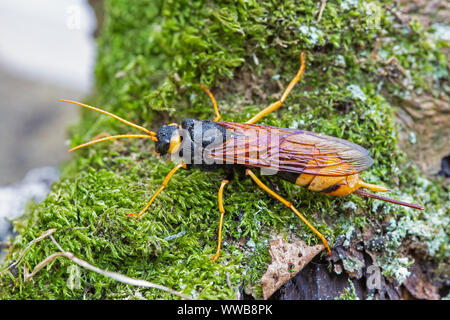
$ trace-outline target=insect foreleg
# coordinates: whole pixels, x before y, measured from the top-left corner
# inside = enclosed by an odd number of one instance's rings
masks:
[[[246,170],[246,175],[249,175],[255,182],[259,187],[274,197],[290,209],[309,227],[322,241],[327,250],[328,254],[331,254],[330,248],[327,241],[323,235],[314,227],[312,225],[290,202],[286,200],[268,187],[249,169]]]
[[[205,91],[207,93],[211,100],[213,104],[214,109],[216,116],[216,118],[212,121],[216,122],[221,119],[221,116],[219,112],[218,106],[216,100],[210,90],[207,89],[204,85],[200,85],[201,89]]]
[[[135,214],[128,214],[128,216],[134,216],[138,218],[144,214],[148,209],[152,203],[154,201],[161,191],[163,191],[172,177],[175,173],[177,171],[181,168],[187,169],[186,163],[182,162],[172,169],[167,175],[164,179],[162,184],[160,188],[158,190],[152,197],[147,204],[139,213]]]
[[[273,112],[282,106],[284,102],[292,90],[295,85],[299,82],[303,73],[304,73],[305,67],[304,52],[302,52],[301,55],[301,65],[299,70],[297,74],[294,79],[292,79],[287,88],[283,94],[280,100],[274,103],[268,107],[259,112],[259,113],[246,122],[252,124],[258,121],[267,115]]]
[[[222,233],[223,220],[225,211],[223,205],[223,192],[225,185],[229,183],[229,181],[227,180],[222,180],[221,183],[218,194],[218,204],[220,215],[219,227],[218,236],[218,244],[216,254],[212,257],[209,259],[212,261],[218,259],[220,252],[221,249]]]

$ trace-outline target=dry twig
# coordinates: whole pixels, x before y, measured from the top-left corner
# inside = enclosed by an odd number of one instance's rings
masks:
[[[321,18],[327,2],[327,0],[321,0],[321,5],[319,9],[317,20],[317,22],[320,22]]]
[[[59,257],[64,257],[84,268],[123,283],[135,286],[158,289],[180,297],[184,299],[190,299],[192,298],[181,293],[164,286],[143,280],[128,277],[118,273],[103,270],[77,257],[71,252],[66,252],[59,244],[52,235],[57,229],[50,229],[46,231],[39,237],[30,242],[28,245],[20,255],[18,259],[4,270],[0,272],[0,275],[19,263],[22,258],[31,246],[36,243],[49,236],[56,246],[60,251],[53,254],[47,257],[36,266],[30,274],[25,266],[24,269],[24,281],[31,281],[34,276],[44,267]]]
[[[18,264],[25,254],[29,249],[32,245],[42,240],[50,235],[56,231],[58,229],[53,228],[46,231],[40,236],[37,238],[31,241],[27,246],[22,252],[19,256],[19,257],[16,261],[12,263],[6,268],[0,272],[0,276],[1,275],[13,267]]]

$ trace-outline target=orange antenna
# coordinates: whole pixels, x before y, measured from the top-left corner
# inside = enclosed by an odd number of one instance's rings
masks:
[[[158,141],[156,137],[151,136],[147,135],[114,135],[116,136],[111,136],[94,140],[91,141],[77,146],[72,148],[67,151],[71,152],[81,148],[85,147],[101,142],[115,139],[126,138],[146,138],[154,141]]]
[[[156,132],[151,131],[143,127],[121,118],[113,114],[98,108],[78,102],[69,100],[59,99],[59,101],[63,102],[70,103],[84,107],[112,117],[126,124],[144,132],[148,135],[131,135],[133,134],[125,135],[119,135],[111,136],[94,140],[77,146],[67,151],[71,152],[78,149],[95,144],[101,142],[115,139],[126,138],[144,138],[149,139],[154,141],[158,141],[156,136]]]
[[[390,198],[378,195],[359,189],[358,189],[353,192],[355,193],[364,196],[392,203],[409,207],[420,210],[424,210],[424,207],[423,207],[419,205],[413,204]]]
[[[113,114],[98,108],[78,102],[69,100],[59,99],[59,101],[63,102],[70,103],[84,107],[110,116],[126,124],[144,132],[152,136],[156,136],[156,132],[151,131],[143,127],[126,120],[119,117]]]

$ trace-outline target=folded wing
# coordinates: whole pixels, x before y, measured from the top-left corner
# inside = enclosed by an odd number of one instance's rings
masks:
[[[251,167],[269,168],[274,170],[328,176],[344,176],[359,173],[372,165],[373,161],[369,155],[367,150],[358,145],[345,140],[313,132],[259,125],[227,122],[217,122],[226,128],[228,135],[223,143],[215,146],[209,150],[209,157],[217,161],[222,161],[226,163],[242,164]]]

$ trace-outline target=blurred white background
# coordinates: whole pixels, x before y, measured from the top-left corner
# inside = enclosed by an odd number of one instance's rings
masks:
[[[94,12],[86,0],[0,0],[0,155],[0,185],[15,182],[23,178],[28,170],[41,166],[57,166],[68,157],[65,142],[65,131],[69,123],[77,121],[78,109],[58,102],[58,98],[81,99],[89,93],[93,85],[93,72],[96,48],[93,35],[96,25],[96,20]]]
[[[93,76],[92,72],[95,56],[95,46],[92,34],[96,26],[95,14],[91,8],[85,0],[41,0],[37,1],[23,0],[1,0],[0,5],[0,64],[6,71],[13,72],[37,81],[47,81],[55,85],[86,93],[90,90],[93,83]]]
[[[91,92],[94,83],[93,72],[95,62],[96,48],[93,33],[96,27],[96,15],[87,0],[0,0],[0,244],[5,235],[6,221],[5,217],[12,218],[21,214],[26,201],[32,198],[39,200],[44,197],[51,184],[57,177],[57,167],[68,158],[66,129],[68,125],[77,121],[79,109],[74,106],[58,102],[59,98],[81,100]],[[101,0],[90,0],[99,3]]]

